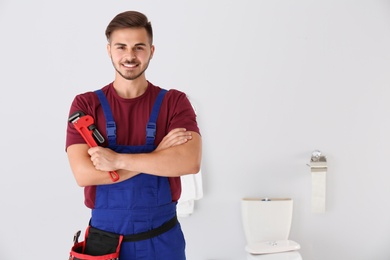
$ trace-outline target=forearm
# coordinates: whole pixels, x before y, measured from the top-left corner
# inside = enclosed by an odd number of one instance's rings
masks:
[[[73,174],[78,185],[82,187],[89,186],[97,185],[112,184],[113,182],[109,175],[108,171],[103,171],[97,170],[92,163],[88,154],[88,146],[85,144],[77,144],[69,147],[67,151],[68,157]],[[116,182],[120,182],[126,180],[139,174],[139,172],[128,171],[124,170],[115,171],[119,174],[119,180]]]
[[[200,168],[202,144],[200,135],[194,132],[193,131],[191,140],[184,144],[157,151],[151,153],[133,154],[117,154],[117,164],[118,168],[130,171],[141,172],[159,176],[174,177],[189,174],[194,174],[199,172]]]
[[[119,176],[119,180],[115,182],[111,179],[110,174],[106,171],[102,171],[96,170],[93,166],[92,168],[84,169],[84,170],[80,168],[72,170],[76,181],[79,186],[82,187],[100,185],[105,185],[122,182],[139,174],[139,172],[135,172],[123,170],[119,170],[115,171],[117,172]]]

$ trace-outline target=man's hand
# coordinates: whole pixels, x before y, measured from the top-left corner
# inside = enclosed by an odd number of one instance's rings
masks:
[[[96,170],[105,171],[114,171],[118,170],[117,165],[116,167],[117,157],[118,153],[117,153],[112,150],[108,148],[101,147],[97,146],[99,147],[95,147],[88,149],[88,153],[93,164]]]
[[[185,128],[177,128],[172,130],[163,138],[163,139],[155,150],[156,151],[162,150],[171,147],[183,144],[192,139],[192,135],[189,131],[188,133]]]

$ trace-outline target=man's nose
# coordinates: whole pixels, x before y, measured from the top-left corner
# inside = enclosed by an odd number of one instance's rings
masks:
[[[130,49],[129,50],[127,54],[128,58],[132,59],[136,58],[136,54],[134,50]]]

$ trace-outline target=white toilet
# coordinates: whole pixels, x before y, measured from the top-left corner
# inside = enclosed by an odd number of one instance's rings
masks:
[[[247,260],[302,260],[300,253],[296,250],[300,250],[300,245],[294,241],[288,240],[291,226],[293,206],[293,200],[288,198],[284,199],[278,198],[245,198],[241,200],[242,212],[242,220],[247,244],[245,248],[247,255]]]

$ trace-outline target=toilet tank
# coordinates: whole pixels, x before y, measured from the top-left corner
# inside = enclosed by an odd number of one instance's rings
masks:
[[[243,198],[241,202],[242,214],[242,219],[245,236],[248,244],[268,241],[283,240],[287,240],[289,236],[291,226],[293,206],[293,201],[289,198]]]

